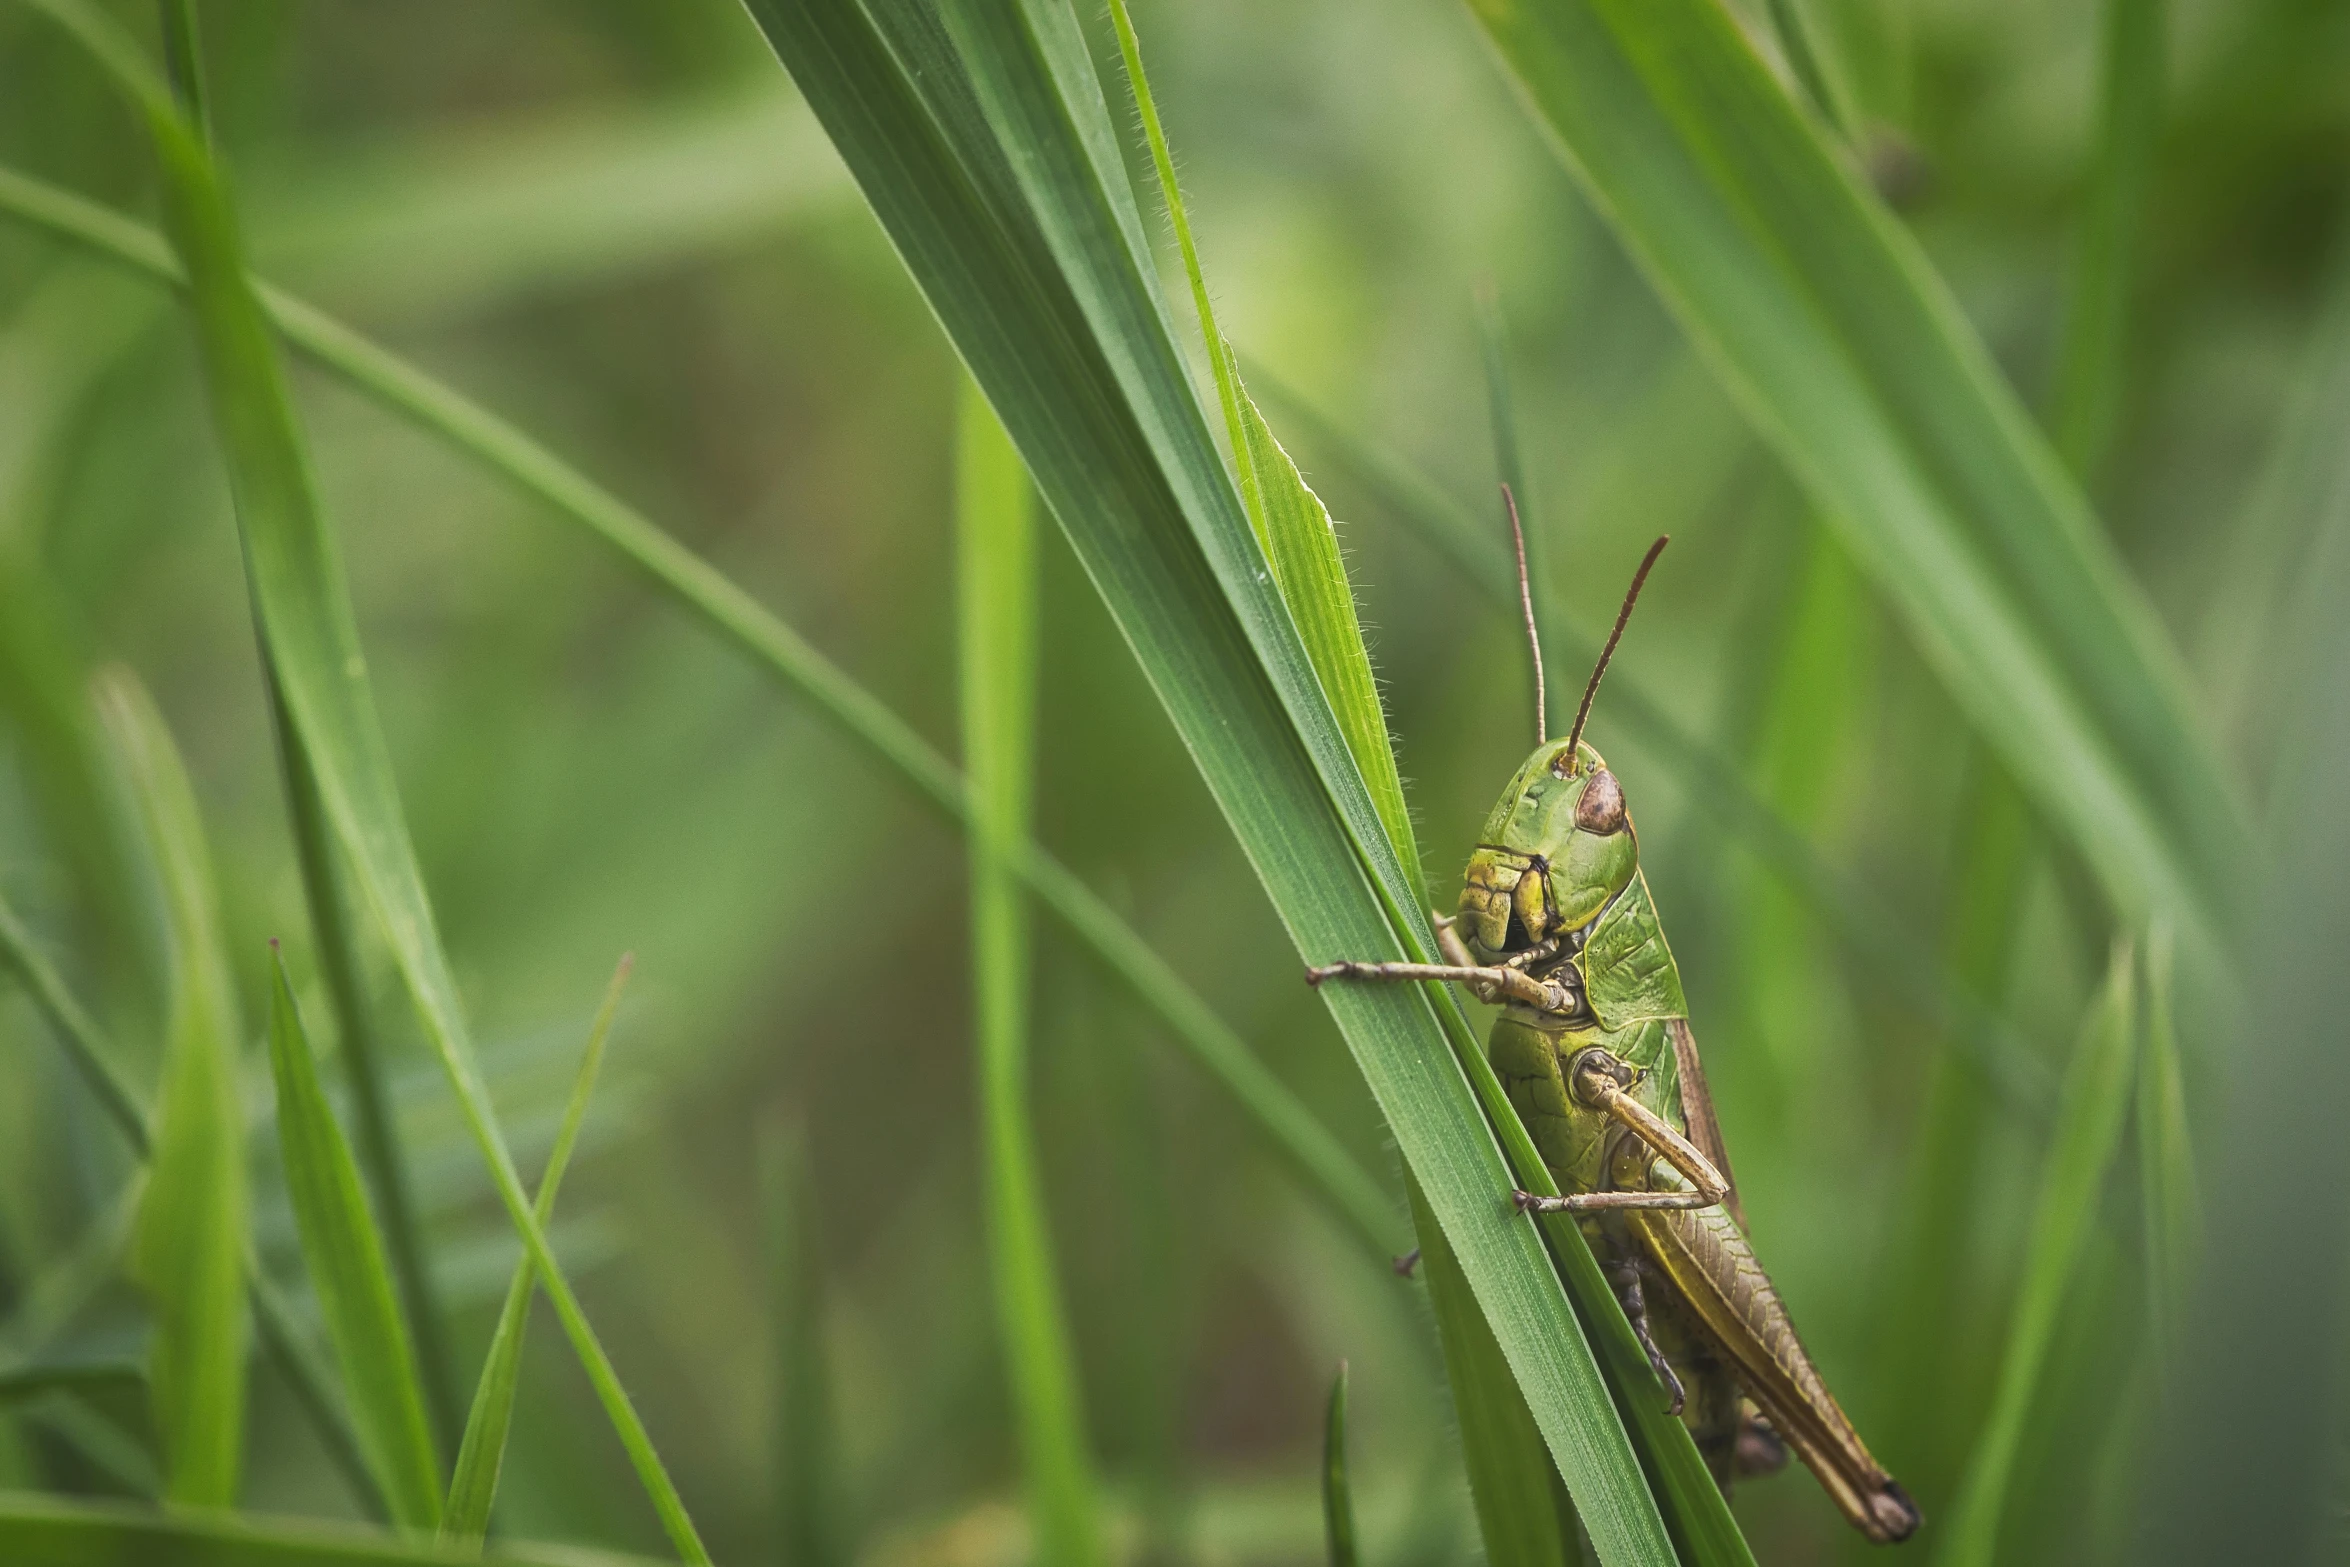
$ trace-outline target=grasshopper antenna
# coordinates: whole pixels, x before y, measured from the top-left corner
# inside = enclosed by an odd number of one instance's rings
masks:
[[[1547,708],[1544,665],[1531,593],[1524,537],[1517,506],[1511,486],[1506,481],[1501,484],[1514,541],[1522,611],[1532,659],[1538,746],[1547,742]]]
[[[1571,773],[1580,739],[1602,678],[1616,649],[1640,593],[1653,565],[1669,542],[1669,535],[1662,535],[1650,546],[1633,579],[1607,641],[1601,652],[1586,688],[1563,757]]]

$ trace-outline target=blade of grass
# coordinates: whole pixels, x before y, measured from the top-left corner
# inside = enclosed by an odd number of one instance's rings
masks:
[[[236,1055],[242,1035],[219,929],[208,851],[193,795],[169,734],[141,688],[125,670],[101,675],[98,703],[146,830],[158,876],[170,952],[170,1010],[162,1092],[152,1146],[149,1181],[133,1240],[134,1267],[154,1312],[149,1372],[156,1426],[167,1458],[166,1498],[182,1505],[224,1507],[236,1502],[244,1439],[246,1322],[244,1276],[249,1221]]]
[[[1326,1408],[1321,1486],[1329,1567],[1357,1567],[1358,1555],[1351,1489],[1348,1476],[1346,1435],[1348,1371],[1345,1361],[1340,1362],[1332,1384]]]
[[[391,1506],[395,1523],[412,1530],[428,1530],[440,1522],[439,1460],[434,1450],[410,1340],[399,1310],[383,1242],[362,1190],[358,1166],[324,1093],[278,949],[273,942],[269,1048],[276,1093],[276,1119],[288,1195],[320,1313],[338,1358],[363,1450]]]
[[[2134,958],[2127,944],[2116,947],[2104,987],[2091,1006],[2067,1072],[2054,1141],[2044,1161],[2032,1231],[1990,1414],[1936,1560],[1943,1567],[1984,1567],[1998,1559],[1999,1539],[2016,1453],[2029,1420],[2058,1318],[2101,1204],[2131,1103],[2139,1036]]]
[[[17,973],[74,1064],[93,1082],[113,1085],[99,1091],[99,1102],[142,1164],[150,1161],[154,1139],[136,1098],[113,1063],[118,1056],[4,903],[0,900],[0,961]],[[362,1505],[380,1518],[388,1518],[388,1506],[362,1456],[343,1410],[330,1390],[331,1380],[305,1342],[290,1308],[249,1252],[243,1264],[262,1345],[284,1377],[324,1444],[327,1453]]]
[[[841,729],[907,778],[923,800],[959,826],[969,819],[964,779],[913,729],[785,623],[635,510],[516,429],[408,363],[303,303],[265,285],[256,286],[286,340],[388,407],[456,446],[594,535],[696,618],[814,704]],[[1338,1214],[1383,1267],[1399,1231],[1385,1191],[1131,926],[1067,867],[1029,839],[1013,847],[1013,865],[1049,911],[1168,1025],[1178,1042],[1226,1093],[1297,1176]],[[185,276],[155,235],[96,206],[10,171],[0,169],[0,208],[101,255],[184,289]]]
[[[1604,719],[1617,724],[1677,777],[1690,803],[1705,812],[1759,859],[1875,977],[1896,987],[1927,1017],[1944,1025],[1979,1055],[1986,1073],[2021,1111],[2043,1115],[2055,1085],[2013,1023],[1981,1002],[1916,935],[1900,914],[1824,862],[1808,840],[1752,789],[1738,763],[1683,726],[1640,686],[1635,669],[1610,670]],[[1252,363],[1250,376],[1328,459],[1368,491],[1380,506],[1453,564],[1514,620],[1519,609],[1507,529],[1482,524],[1420,474],[1358,440],[1297,393]],[[1546,664],[1582,680],[1600,646],[1567,617],[1555,589],[1530,569]]]
[[[2056,449],[2072,472],[2086,483],[2093,481],[2112,436],[2124,382],[2129,302],[2163,112],[2165,0],[2105,0],[2096,144],[2055,373],[2049,422]]]
[[[247,1513],[156,1513],[151,1510],[45,1495],[0,1492],[0,1558],[55,1567],[261,1567],[428,1567],[468,1560],[423,1541],[331,1523]],[[645,1567],[646,1559],[570,1547],[523,1546],[502,1550],[490,1561],[545,1567]]]
[[[1715,0],[1471,0],[1475,13],[1539,121],[1732,393],[1904,619],[1926,660],[2047,817],[2071,836],[2129,920],[2169,910],[2202,950],[2226,951],[2249,831],[2231,780],[2191,713],[2177,658],[2089,513],[1917,247],[1826,145]]]
[[[1104,101],[1074,17],[1059,3],[991,11],[890,2],[859,9],[753,0],[753,13],[799,83],[1016,443],[1307,960],[1400,958],[1433,950],[1432,932],[1254,535],[1177,349]],[[1418,990],[1328,986],[1322,993],[1407,1160],[1419,1176],[1606,1561],[1666,1562],[1673,1551],[1578,1322],[1536,1233],[1506,1210],[1502,1194],[1529,1174],[1505,1166],[1463,1073],[1484,1063],[1458,1006]],[[1576,1287],[1621,1320],[1586,1254]]]
[[[1028,935],[1024,897],[1005,864],[1005,848],[1026,836],[1031,812],[1037,636],[1036,528],[1026,470],[977,388],[964,380],[959,399],[956,524],[962,729],[973,812],[969,845],[974,1006],[985,1205],[999,1336],[1018,1423],[1031,1529],[1044,1567],[1093,1567],[1106,1559],[1085,1432],[1076,1358],[1063,1314],[1028,1095]]]
[[[1547,649],[1566,644],[1570,636],[1558,622],[1557,596],[1547,589],[1549,538],[1539,519],[1542,513],[1524,462],[1507,359],[1507,338],[1497,294],[1490,288],[1480,288],[1474,298],[1476,323],[1485,377],[1497,475],[1509,498],[1504,515],[1513,507],[1523,539],[1512,538],[1513,547],[1523,547],[1527,594],[1540,646],[1528,655],[1547,663]],[[1549,724],[1545,668],[1533,671],[1537,731],[1547,736]]]
[[[358,885],[381,925],[509,1217],[534,1260],[583,1367],[675,1547],[691,1562],[708,1560],[684,1506],[533,1214],[471,1057],[462,1009],[420,877],[371,695],[337,551],[319,513],[304,447],[267,322],[248,282],[231,205],[216,168],[130,43],[108,19],[74,0],[35,0],[82,44],[144,120],[162,175],[167,231],[190,279],[200,353],[235,497],[256,621],[271,671]]]
[[[457,1458],[441,1526],[442,1541],[478,1549],[487,1534],[519,1384],[522,1355],[536,1276],[531,1259],[526,1252],[517,1262],[494,1329]],[[622,956],[595,1016],[559,1129],[539,1185],[533,1211],[542,1229],[551,1223],[559,1190],[585,1119],[613,1021],[633,964],[632,955]]]
[[[1425,1282],[1451,1393],[1461,1450],[1488,1567],[1580,1567],[1581,1550],[1572,1510],[1540,1432],[1439,1225],[1413,1182],[1409,1184],[1422,1239],[1419,1272]]]
[[[837,1466],[831,1385],[822,1332],[825,1293],[816,1222],[819,1211],[803,1131],[796,1125],[763,1125],[759,1157],[769,1248],[769,1316],[773,1327],[776,1537],[778,1567],[840,1567],[850,1556],[836,1508]]]
[[[2147,1024],[2143,1057],[2137,1079],[2134,1132],[2138,1146],[2151,1329],[2157,1357],[2173,1354],[2179,1344],[2176,1320],[2191,1280],[2193,1262],[2200,1249],[2201,1216],[2176,1027],[2173,944],[2168,930],[2158,927],[2150,939],[2147,966]]]

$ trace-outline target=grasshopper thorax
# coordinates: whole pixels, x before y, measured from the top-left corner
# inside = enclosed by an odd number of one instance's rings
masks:
[[[1518,771],[1491,814],[1467,868],[1458,912],[1465,937],[1481,960],[1488,961],[1584,930],[1632,879],[1637,867],[1637,842],[1621,787],[1593,747],[1575,742],[1552,742],[1539,746]]]

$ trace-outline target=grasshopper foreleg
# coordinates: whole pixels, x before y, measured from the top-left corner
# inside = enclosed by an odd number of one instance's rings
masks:
[[[1307,982],[1317,987],[1326,980],[1341,979],[1397,982],[1427,980],[1460,982],[1486,1002],[1508,1001],[1546,1012],[1571,1013],[1576,1007],[1576,994],[1560,982],[1539,980],[1515,968],[1479,965],[1452,929],[1450,920],[1436,915],[1437,938],[1446,964],[1342,962],[1306,969]]]
[[[1668,1392],[1670,1400],[1668,1414],[1678,1418],[1687,1402],[1683,1384],[1653,1339],[1637,1259],[1625,1256],[1603,1264],[1603,1271],[1609,1280],[1640,1345],[1646,1353],[1654,1370]]]

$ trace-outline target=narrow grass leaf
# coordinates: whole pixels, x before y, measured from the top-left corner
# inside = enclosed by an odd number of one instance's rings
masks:
[[[2179,661],[2087,509],[1920,251],[1779,87],[1729,13],[1714,0],[1470,0],[1525,100],[1729,390],[1898,611],[1929,664],[2036,803],[2077,844],[2129,920],[2166,909],[2201,943],[2225,951],[2249,831],[2231,780],[2191,712]]]
[[[1259,546],[1178,351],[1103,95],[1074,15],[1047,0],[998,10],[897,0],[852,9],[785,0],[752,0],[753,13],[798,81],[1021,453],[1308,961],[1401,959],[1430,953],[1434,936]],[[1606,1561],[1669,1562],[1673,1549],[1585,1337],[1537,1232],[1508,1209],[1505,1193],[1528,1176],[1505,1165],[1464,1071],[1483,1060],[1456,1004],[1418,989],[1328,986],[1322,992],[1408,1163],[1418,1175]],[[1615,1310],[1585,1252],[1594,1309]]]
[[[379,923],[509,1216],[541,1271],[548,1293],[590,1380],[675,1547],[693,1562],[708,1556],[653,1445],[536,1221],[472,1058],[463,1011],[424,890],[373,701],[337,548],[319,509],[305,447],[268,324],[247,276],[233,210],[219,171],[129,41],[107,18],[75,0],[38,0],[100,63],[144,120],[160,167],[167,232],[189,278],[200,356],[236,504],[253,607],[267,661],[361,895]]]
[[[399,1309],[380,1232],[366,1202],[356,1161],[324,1092],[280,955],[273,946],[269,1046],[277,1104],[277,1127],[289,1201],[320,1313],[338,1360],[363,1450],[401,1527],[427,1530],[440,1522],[440,1475],[410,1339]]]
[[[1027,915],[1023,893],[1006,865],[1006,849],[1026,835],[1031,810],[1037,654],[1037,538],[1031,491],[1021,459],[977,389],[965,381],[959,402],[956,521],[962,728],[973,805],[969,847],[973,978],[983,1179],[998,1329],[1019,1428],[1030,1519],[1038,1560],[1048,1567],[1096,1567],[1105,1557],[1073,1348],[1062,1309],[1029,1100]]]
[[[462,1439],[441,1524],[443,1540],[455,1543],[469,1542],[476,1551],[487,1534],[519,1385],[523,1349],[536,1277],[534,1265],[527,1251],[517,1262],[496,1323]],[[633,966],[632,958],[624,955],[615,971],[596,1015],[535,1200],[534,1214],[542,1229],[551,1223],[561,1182],[582,1129],[618,1005]]]
[[[170,956],[169,1011],[163,1081],[147,1186],[133,1237],[134,1267],[154,1312],[148,1377],[166,1462],[166,1497],[184,1505],[223,1507],[235,1503],[243,1453],[247,1326],[244,1276],[249,1224],[243,1117],[237,1091],[237,1052],[242,1033],[220,931],[208,849],[191,787],[161,717],[127,671],[102,675],[98,701],[146,830],[160,888]]]
[[[838,1456],[829,1367],[824,1347],[823,1322],[826,1294],[817,1227],[818,1206],[804,1133],[799,1126],[767,1124],[761,1128],[759,1163],[768,1242],[768,1311],[773,1333],[773,1399],[777,1560],[786,1567],[840,1567],[851,1555],[836,1508]]]
[[[1347,1458],[1347,1414],[1348,1368],[1341,1360],[1326,1405],[1321,1487],[1328,1567],[1357,1567],[1359,1559]]]
[[[952,764],[900,718],[789,626],[639,513],[509,424],[408,363],[299,300],[257,284],[263,303],[288,341],[381,403],[459,448],[597,538],[694,617],[808,700],[850,737],[905,776],[922,799],[960,826],[968,820],[964,781]],[[1131,926],[1060,861],[1027,839],[1015,848],[1013,864],[1044,905],[1162,1020],[1195,1063],[1222,1087],[1279,1158],[1347,1224],[1368,1255],[1385,1262],[1400,1233],[1393,1204],[1382,1188]],[[0,209],[90,249],[93,253],[184,289],[185,275],[156,236],[114,214],[13,171],[0,170]]]
[[[1537,664],[1532,673],[1537,734],[1549,733],[1546,667],[1548,651],[1578,642],[1559,623],[1557,595],[1548,589],[1547,559],[1550,541],[1539,521],[1541,514],[1524,461],[1507,355],[1506,328],[1495,292],[1481,288],[1474,298],[1481,358],[1485,375],[1496,472],[1506,494],[1504,517],[1514,511],[1522,536],[1526,597],[1520,600],[1511,586],[1517,609],[1525,614],[1529,598],[1539,647],[1528,651]],[[1464,518],[1460,545],[1470,546]]]
[[[1486,1562],[1492,1567],[1576,1567],[1582,1557],[1572,1509],[1536,1423],[1450,1247],[1414,1182],[1410,1187],[1422,1242],[1418,1271],[1425,1284],[1442,1354],[1465,1468]]]
[[[2138,1144],[2150,1315],[2157,1356],[2169,1356],[2178,1346],[2176,1323],[2200,1248],[2201,1215],[2176,1024],[2173,942],[2167,930],[2158,928],[2150,939],[2147,964],[2147,1022],[2136,1092],[2134,1135]]]
[[[142,1162],[151,1154],[146,1111],[112,1057],[95,1024],[70,993],[12,907],[0,897],[0,965],[15,975],[46,1020],[69,1060]]]
[[[1955,1511],[1935,1558],[1942,1567],[1986,1567],[1996,1561],[2016,1457],[2032,1412],[2061,1310],[2092,1233],[2131,1104],[2139,1037],[2135,1000],[2135,961],[2128,945],[2117,946],[2103,988],[2090,1007],[2064,1083],[2055,1137],[2044,1162],[2033,1224],[1990,1415],[1980,1437]]]
[[[427,1541],[339,1524],[250,1513],[169,1513],[49,1495],[0,1492],[0,1559],[59,1567],[305,1567],[431,1567],[481,1559],[458,1556]],[[577,1548],[519,1545],[496,1552],[489,1561],[537,1567],[651,1567],[647,1559]]]

